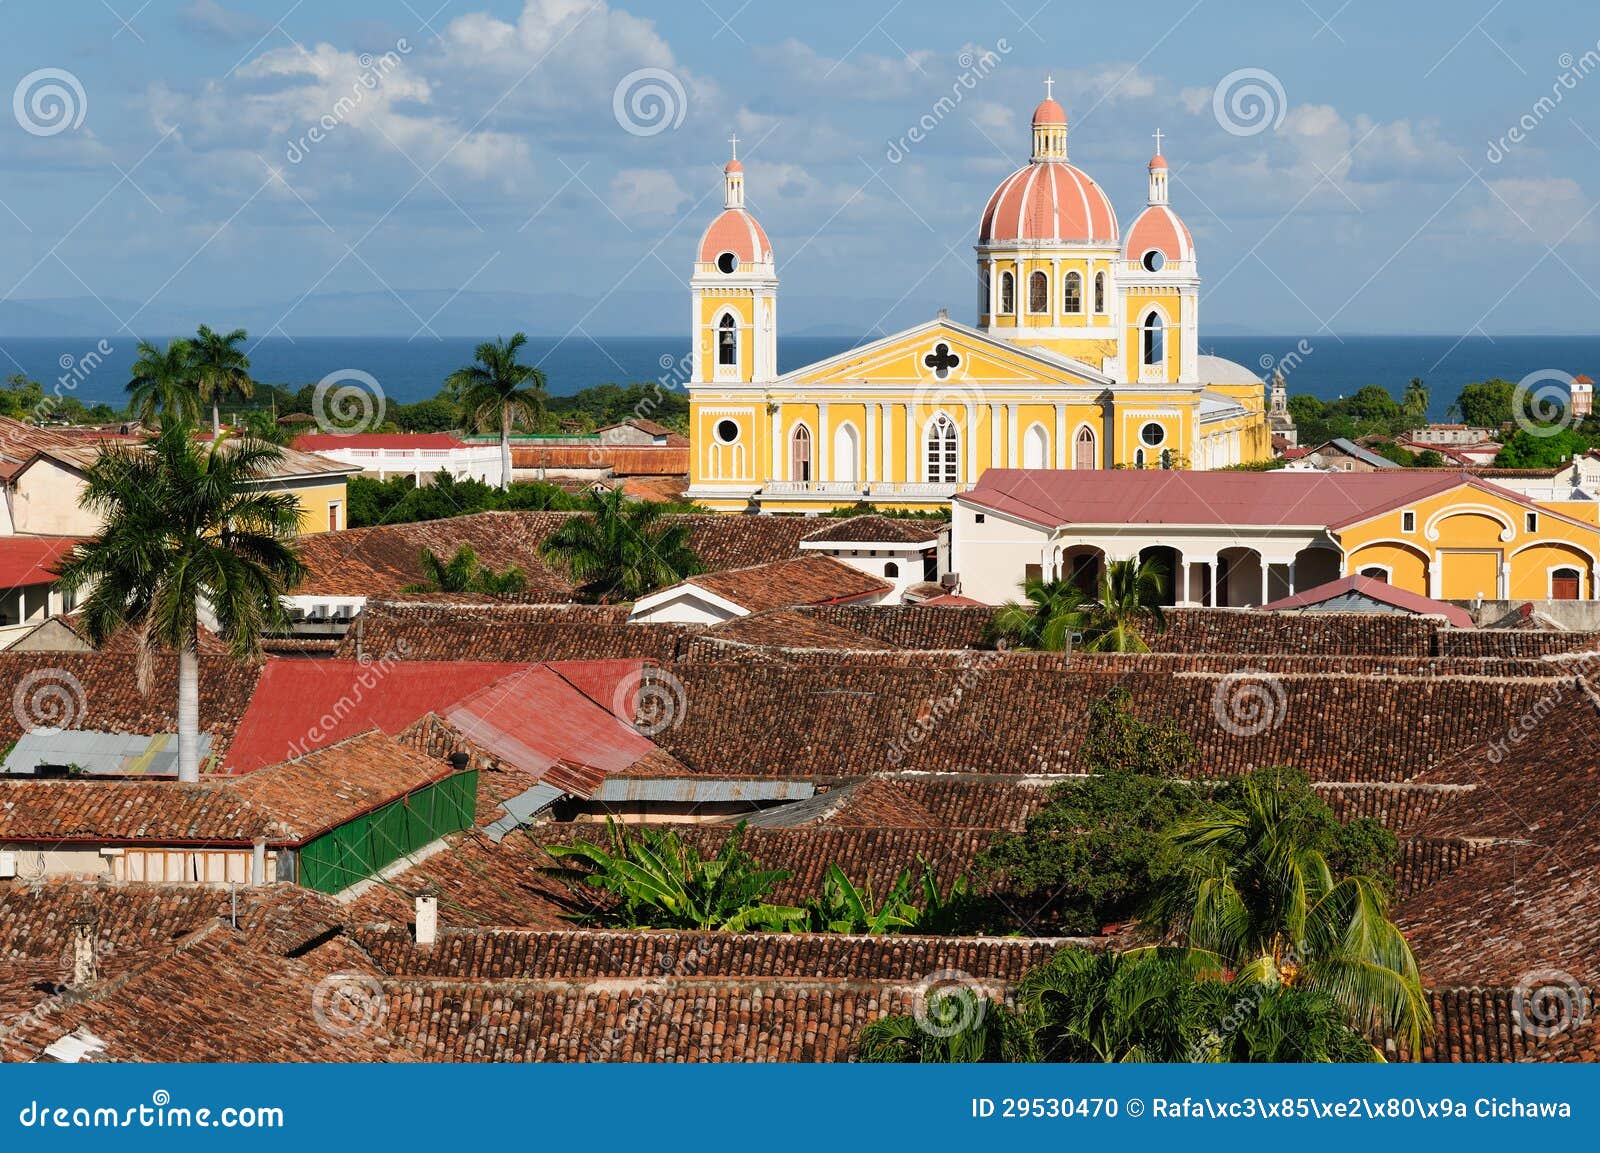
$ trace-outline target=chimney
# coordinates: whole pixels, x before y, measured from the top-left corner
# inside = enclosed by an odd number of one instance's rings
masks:
[[[415,941],[418,946],[430,947],[436,943],[438,929],[438,918],[437,909],[438,889],[432,885],[428,885],[418,892],[415,899]]]
[[[98,921],[93,903],[86,898],[79,901],[72,923],[73,937],[73,966],[71,987],[76,990],[83,990],[95,984],[99,980],[95,955],[95,937]]]
[[[470,755],[463,751],[456,751],[449,754],[448,760],[453,770],[458,772],[463,771],[467,768],[470,762]]]

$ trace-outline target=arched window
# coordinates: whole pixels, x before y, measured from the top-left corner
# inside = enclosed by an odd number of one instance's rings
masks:
[[[717,362],[719,366],[738,366],[738,338],[736,321],[733,315],[727,314],[720,319],[718,326],[718,351]]]
[[[885,578],[899,578],[900,572],[898,563],[891,561],[885,564],[884,571]]]
[[[1049,278],[1043,271],[1035,271],[1030,275],[1029,282],[1028,311],[1033,314],[1043,314],[1049,312]]]
[[[928,427],[925,442],[926,480],[929,483],[958,484],[959,446],[957,429],[948,416],[941,412]]]
[[[812,481],[812,439],[810,431],[803,423],[795,426],[791,434],[790,447],[790,466],[791,480],[802,482]]]
[[[1013,315],[1015,311],[1015,284],[1014,277],[1010,270],[1002,273],[1000,283],[1000,297],[999,312],[1003,315]]]
[[[987,267],[980,270],[979,279],[979,313],[986,315],[990,313],[993,307],[993,302],[991,296],[991,280],[989,271]]]
[[[1098,467],[1095,435],[1089,427],[1085,426],[1080,428],[1075,439],[1075,446],[1074,469],[1094,469]]]
[[[1079,273],[1074,271],[1068,273],[1064,279],[1063,292],[1063,312],[1070,314],[1078,314],[1082,312],[1082,279]]]
[[[1173,457],[1170,449],[1162,449],[1160,455],[1160,467],[1164,470],[1171,470],[1173,466]]]
[[[1141,448],[1135,451],[1134,460],[1134,468],[1142,470],[1146,467],[1146,454],[1144,449]]]
[[[1142,327],[1142,363],[1147,366],[1159,366],[1165,363],[1164,332],[1164,323],[1160,313],[1152,310],[1147,316]]]
[[[846,423],[839,426],[834,435],[832,460],[830,466],[831,480],[856,483],[859,479],[859,437],[853,424]]]
[[[1101,315],[1106,311],[1105,288],[1105,272],[1096,272],[1094,283],[1094,312]]]
[[[1044,469],[1049,467],[1049,436],[1042,424],[1034,423],[1026,432],[1023,439],[1023,467],[1029,469]]]

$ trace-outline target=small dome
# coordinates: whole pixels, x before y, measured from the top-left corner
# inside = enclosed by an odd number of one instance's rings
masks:
[[[1151,158],[1149,165],[1150,170],[1165,169],[1169,166],[1162,155],[1158,153]]]
[[[713,220],[701,239],[698,258],[701,263],[716,264],[723,253],[732,253],[741,265],[756,263],[772,264],[773,259],[770,242],[764,230],[750,213],[742,209],[727,208]]]
[[[744,169],[742,164],[736,157],[728,161],[724,168],[724,173],[742,173]]]
[[[1161,252],[1166,262],[1194,260],[1194,249],[1191,235],[1179,217],[1166,204],[1152,204],[1145,209],[1135,221],[1128,234],[1125,250],[1126,258],[1135,261],[1141,261],[1145,254],[1153,250]]]
[[[980,225],[979,244],[1037,241],[1116,244],[1119,233],[1116,215],[1108,197],[1093,179],[1079,169],[1061,160],[1025,165],[1003,181],[988,201]]]
[[[1051,98],[1047,98],[1038,105],[1034,111],[1032,121],[1035,126],[1048,125],[1058,125],[1065,126],[1067,122],[1067,117],[1064,109],[1060,103]]]

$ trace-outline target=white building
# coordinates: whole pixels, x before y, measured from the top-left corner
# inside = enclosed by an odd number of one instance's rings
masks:
[[[382,480],[398,476],[409,476],[420,486],[427,485],[441,470],[457,480],[474,479],[494,487],[501,485],[502,464],[499,446],[495,444],[468,444],[447,433],[429,434],[341,434],[317,433],[298,436],[294,441],[294,448],[360,468],[363,474]]]

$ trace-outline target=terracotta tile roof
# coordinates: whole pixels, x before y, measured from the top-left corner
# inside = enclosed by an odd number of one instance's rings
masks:
[[[409,927],[379,924],[353,930],[352,936],[390,977],[484,981],[631,978],[757,977],[916,982],[941,969],[957,969],[979,980],[1015,982],[1032,966],[1048,959],[1065,941],[1059,938],[957,938],[904,935],[871,937],[836,934],[784,934],[657,931],[487,930],[443,928],[434,946],[418,948]]]
[[[116,981],[95,985],[87,998],[59,997],[43,1004],[3,1039],[5,1048],[14,1059],[39,1059],[50,1044],[72,1033],[92,1035],[101,1045],[87,1060],[96,1062],[289,1061],[333,1062],[410,1060],[415,1058],[394,1042],[383,1025],[383,1001],[372,1002],[374,1020],[344,1016],[336,1002],[342,988],[382,994],[375,977],[348,970],[360,955],[342,946],[320,948],[297,958],[274,956],[253,947],[241,934],[216,923],[185,937],[166,955]]]
[[[891,644],[791,608],[784,608],[733,618],[711,628],[690,651],[711,653],[708,659],[717,659],[723,646],[732,645],[774,647],[782,649],[871,650],[885,651],[894,648]]]
[[[176,659],[157,654],[152,665],[149,695],[139,694],[133,656],[122,652],[0,652],[0,700],[14,701],[20,693],[24,701],[43,703],[54,697],[56,702],[73,701],[69,716],[33,715],[32,723],[71,728],[147,734],[176,731]],[[241,664],[226,657],[200,656],[200,719],[202,730],[212,735],[214,755],[225,750],[261,675],[261,665]],[[0,709],[0,748],[11,743],[22,733],[22,722],[30,717],[29,707]]]
[[[24,586],[53,583],[59,566],[77,543],[77,538],[0,536],[0,590],[9,590]]]
[[[217,783],[184,784],[168,780],[101,781],[0,779],[0,841],[26,841],[150,844],[249,844],[257,837],[278,838],[270,815],[248,806],[240,795]]]
[[[606,469],[619,476],[670,475],[688,475],[691,451],[684,445],[596,445],[590,446],[543,446],[537,447],[514,445],[512,452],[514,471],[530,471],[538,469]]]
[[[682,642],[702,631],[698,626],[664,624],[644,625],[627,623],[627,606],[509,605],[466,606],[370,601],[341,641],[335,655],[344,660],[377,659],[390,655],[409,661],[559,661],[594,658],[636,658],[661,662],[675,659]]]
[[[925,544],[936,540],[940,532],[949,527],[946,521],[916,520],[869,514],[834,521],[803,538],[806,543],[864,543]]]
[[[447,760],[429,757],[374,730],[305,754],[303,758],[274,765],[231,779],[217,787],[230,790],[254,810],[270,815],[282,839],[300,844],[454,773]]]
[[[720,571],[694,577],[683,583],[702,589],[754,613],[782,607],[839,603],[885,594],[893,589],[891,583],[829,556],[809,555],[745,568]]]

